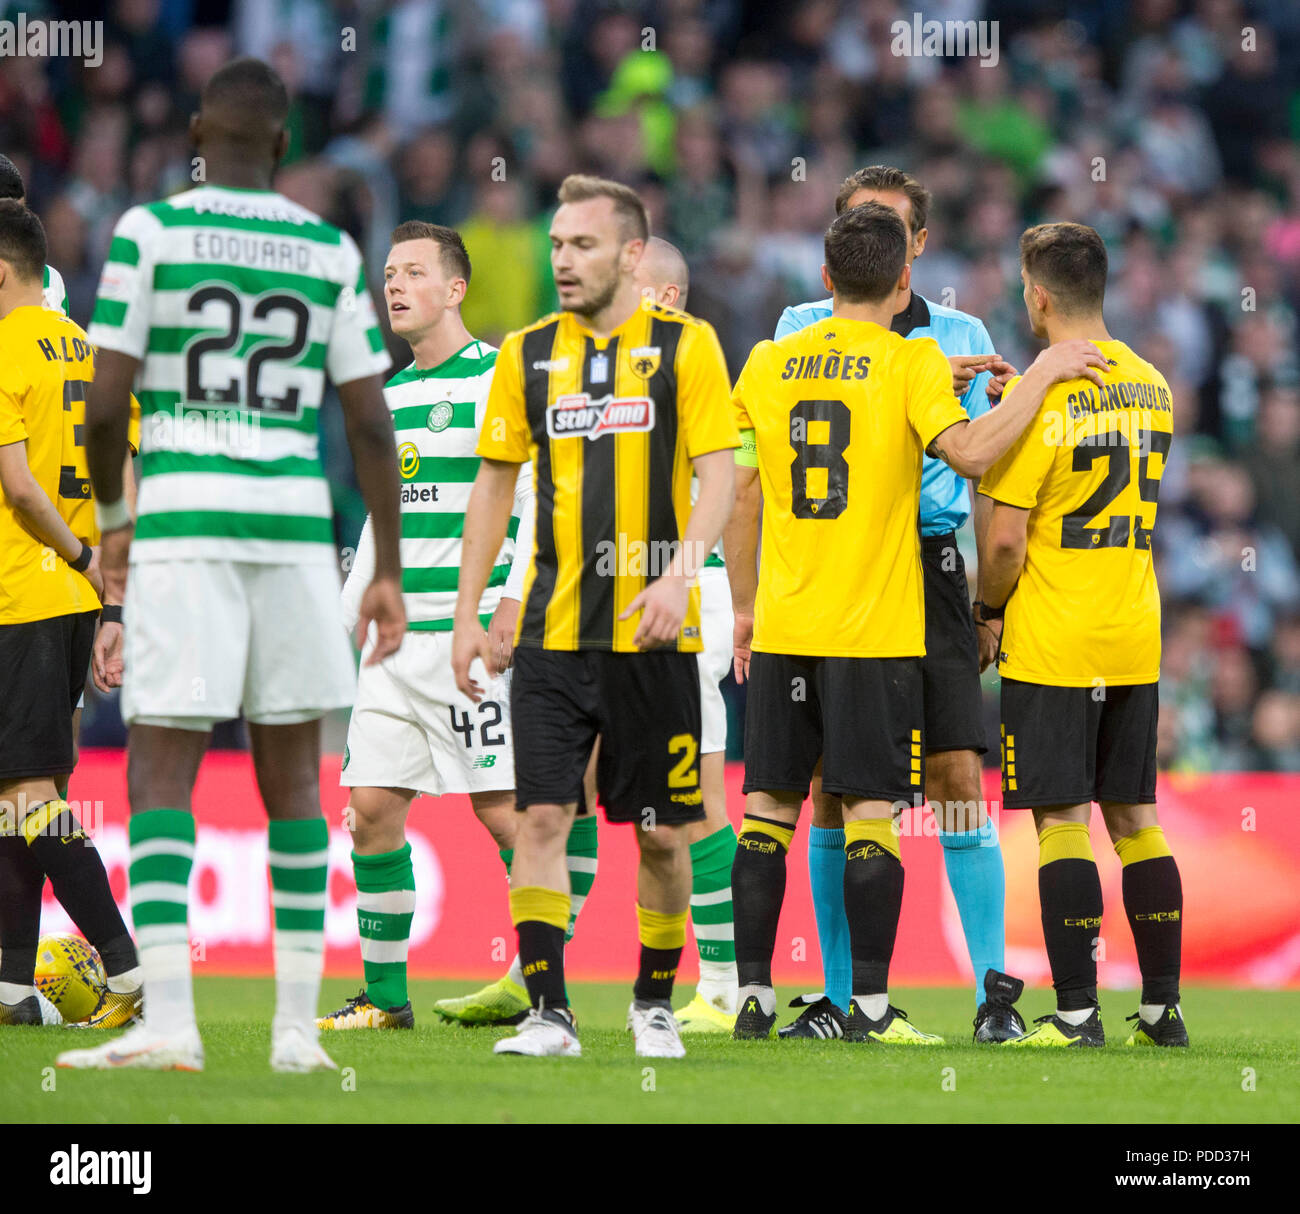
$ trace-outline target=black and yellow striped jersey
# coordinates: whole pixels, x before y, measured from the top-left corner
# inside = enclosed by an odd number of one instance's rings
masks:
[[[1013,446],[983,475],[978,491],[994,500],[1029,511],[1024,568],[1007,605],[999,664],[1002,677],[1055,686],[1128,685],[1158,681],[1161,654],[1160,605],[1152,549],[1159,486],[1173,438],[1172,403],[1168,385],[1159,371],[1118,340],[1095,342],[1110,364],[1103,388],[1076,379],[1051,387],[1037,415]],[[1016,389],[1018,379],[1007,384],[1004,399]]]
[[[692,458],[739,445],[724,357],[711,325],[674,309],[647,300],[607,338],[598,338],[572,313],[556,313],[506,337],[500,349],[477,452],[482,457],[516,463],[533,460],[536,500],[535,539],[517,632],[518,645],[563,650],[597,649],[631,653],[639,618],[617,619],[649,582],[665,571],[683,535],[691,509]],[[684,653],[701,651],[698,587],[692,587],[689,608],[675,647]]]

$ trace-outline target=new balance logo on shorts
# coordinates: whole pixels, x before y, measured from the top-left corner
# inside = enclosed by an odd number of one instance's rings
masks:
[[[492,754],[483,754],[475,757],[471,765],[472,769],[483,769],[495,767],[496,755]]]

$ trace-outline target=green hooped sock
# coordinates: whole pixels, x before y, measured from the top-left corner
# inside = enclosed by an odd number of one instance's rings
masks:
[[[737,838],[733,827],[729,824],[691,845],[692,889],[690,904],[693,927],[702,966],[731,966],[735,964],[734,920],[731,887],[731,869],[737,846]]]
[[[409,939],[415,903],[415,886],[410,846],[408,842],[399,850],[373,855],[352,854],[356,885],[360,942],[367,992],[374,1005],[386,1009],[404,1006],[409,1000],[407,988],[407,962]]]
[[[128,826],[130,849],[129,892],[143,978],[148,990],[150,1028],[164,1035],[192,1030],[195,1022],[191,977],[191,959],[188,926],[188,885],[192,867],[196,837],[195,820],[189,811],[161,808],[131,814]]]
[[[570,916],[566,933],[566,942],[573,937],[578,915],[594,883],[597,870],[597,822],[594,814],[575,817],[567,840],[566,857],[570,886]]]
[[[274,915],[273,946],[275,962],[277,1001],[273,1031],[291,1025],[314,1028],[324,956],[324,931],[328,876],[329,832],[323,816],[305,819],[268,821],[268,837],[271,898]]]

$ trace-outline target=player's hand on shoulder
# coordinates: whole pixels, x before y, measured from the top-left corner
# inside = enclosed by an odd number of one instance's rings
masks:
[[[363,643],[369,635],[371,622],[375,624],[376,640],[366,661],[366,665],[374,665],[397,651],[405,634],[406,620],[399,579],[391,577],[376,577],[370,582],[362,596],[360,607],[359,630]]]
[[[754,621],[752,614],[733,613],[734,624],[733,629],[733,671],[736,682],[741,685],[746,681],[749,672]]]
[[[1039,354],[1034,365],[1049,376],[1050,382],[1054,383],[1083,378],[1099,386],[1103,384],[1102,374],[1108,369],[1109,364],[1099,348],[1091,341],[1080,339],[1057,342]]]
[[[124,666],[122,655],[123,647],[123,625],[116,622],[101,622],[96,635],[92,651],[92,678],[95,685],[101,692],[108,693],[121,686]]]
[[[639,593],[619,617],[626,620],[638,611],[643,612],[633,643],[642,650],[655,648],[662,644],[673,642],[679,634],[689,603],[689,586],[684,576],[677,575],[664,575],[654,580]]]
[[[513,655],[513,646],[520,607],[520,603],[517,599],[502,597],[490,622],[488,630],[489,649],[493,661],[485,663],[489,673],[495,676],[501,674],[511,666]]]

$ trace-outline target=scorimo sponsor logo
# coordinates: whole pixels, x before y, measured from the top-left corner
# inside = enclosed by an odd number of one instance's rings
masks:
[[[654,425],[654,402],[646,397],[630,397],[616,398],[609,395],[593,400],[588,392],[558,397],[547,410],[547,431],[551,438],[583,436],[593,440],[609,433],[650,431]]]

